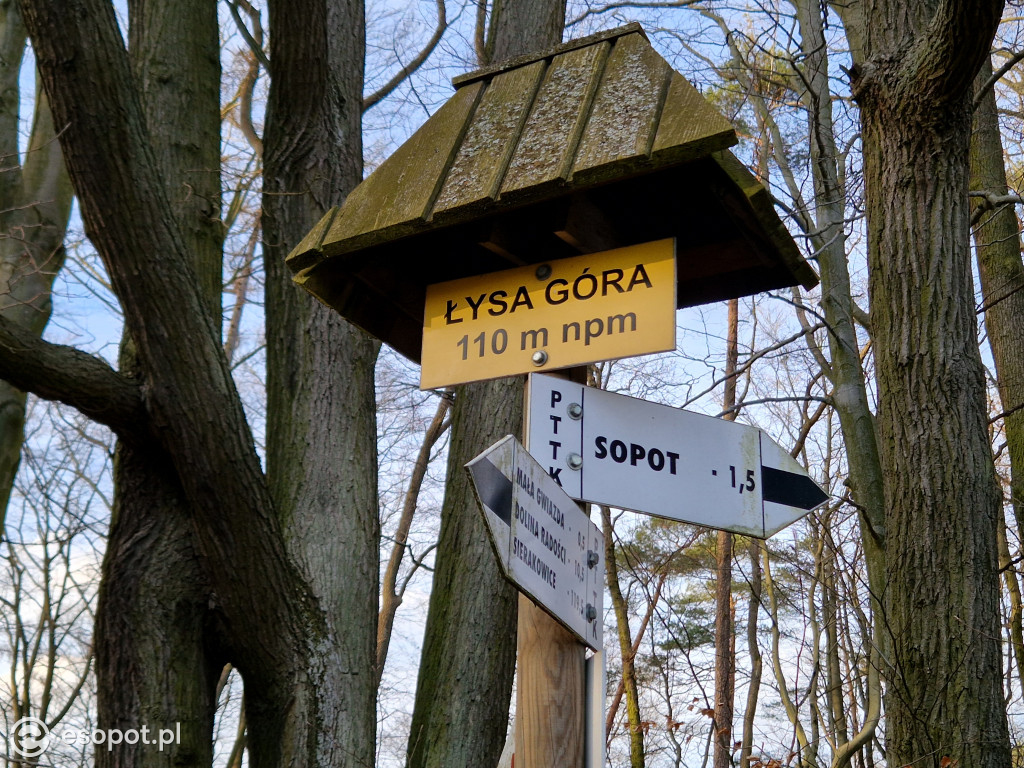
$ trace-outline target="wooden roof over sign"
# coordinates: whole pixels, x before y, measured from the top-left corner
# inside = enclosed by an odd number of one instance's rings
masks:
[[[677,238],[680,307],[797,284],[811,287],[818,281],[774,211],[767,192],[726,149],[737,142],[732,126],[654,51],[638,24],[632,24],[454,79],[455,93],[411,138],[352,191],[342,206],[331,210],[287,258],[297,282],[340,313],[412,359],[419,360],[425,288],[428,284],[669,237]]]

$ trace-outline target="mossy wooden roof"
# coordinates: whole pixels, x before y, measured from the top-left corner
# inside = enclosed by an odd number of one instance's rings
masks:
[[[677,237],[680,307],[797,284],[811,287],[818,281],[774,211],[767,192],[727,150],[737,141],[731,125],[655,52],[638,24],[632,24],[454,79],[455,93],[412,137],[351,192],[343,205],[330,211],[287,258],[297,282],[341,314],[418,362],[426,284],[668,237]]]

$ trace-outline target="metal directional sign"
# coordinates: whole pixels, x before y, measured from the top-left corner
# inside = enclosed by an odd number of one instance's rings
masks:
[[[424,389],[675,349],[676,276],[675,240],[669,239],[427,286],[422,351],[421,385]]]
[[[505,576],[592,649],[599,650],[603,647],[604,544],[601,531],[513,436],[506,436],[466,465],[481,505],[491,540]]]
[[[535,456],[570,497],[766,539],[827,500],[827,495],[786,451],[757,428],[575,384],[556,377],[531,375],[528,396],[530,443]]]

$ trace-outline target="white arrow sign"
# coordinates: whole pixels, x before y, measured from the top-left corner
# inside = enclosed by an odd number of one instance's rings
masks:
[[[513,436],[506,436],[466,465],[481,505],[491,540],[505,576],[593,650],[603,648],[604,543],[601,531]]]
[[[827,500],[827,495],[789,454],[757,428],[612,393],[549,376],[531,374],[529,386],[529,436],[533,454],[572,498],[767,539]]]

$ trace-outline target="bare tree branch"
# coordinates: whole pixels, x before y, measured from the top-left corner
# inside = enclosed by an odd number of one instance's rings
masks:
[[[109,427],[120,436],[137,435],[147,422],[141,390],[134,382],[118,373],[102,360],[75,348],[46,342],[18,325],[0,316],[0,377],[17,387],[46,399],[59,401],[74,407],[87,416]]]
[[[859,324],[871,335],[871,321],[869,313],[862,308],[858,304],[853,304],[853,316],[855,321]]]
[[[796,314],[800,325],[804,332],[808,348],[818,363],[822,371],[829,379],[833,380],[834,374],[831,364],[826,358],[815,338],[807,314],[807,308],[804,303],[802,294],[798,286],[791,289],[793,299],[792,304],[796,310]]]
[[[729,409],[725,409],[716,416],[720,418],[742,407],[771,403],[790,402],[817,402],[829,405],[833,404],[832,398],[812,395],[798,396],[771,397],[747,401],[739,406],[735,406]]]
[[[757,360],[775,351],[783,348],[804,336],[807,331],[801,330],[786,338],[776,342],[765,348],[752,352],[740,367],[734,375],[738,376],[742,374]],[[712,391],[726,379],[723,377],[714,379],[711,384],[696,394],[689,396],[683,404],[683,407],[692,403]],[[823,322],[810,327],[808,330],[813,333],[827,326]],[[779,297],[786,301],[785,297]]]
[[[811,430],[819,421],[830,403],[823,400],[818,402],[818,406],[813,414],[805,414],[801,427],[793,446],[790,451],[790,454],[795,460],[803,450]],[[816,384],[820,377],[825,375],[824,371],[819,371],[807,384],[807,394],[810,395],[811,388]],[[831,399],[831,394],[827,396]],[[805,406],[810,403],[805,403]]]
[[[669,2],[631,2],[626,0],[621,2],[614,2],[595,8],[589,8],[579,16],[567,22],[566,27],[570,28],[591,16],[605,13],[616,10],[642,8],[662,9],[673,8],[682,8],[692,6],[702,1],[700,0],[673,0]]]
[[[246,0],[229,0],[228,4],[238,28],[248,45],[249,53],[246,57],[248,66],[247,71],[240,84],[236,96],[237,124],[256,155],[262,157],[263,143],[253,123],[253,97],[261,66],[269,70],[269,61],[264,49],[264,33],[259,11]],[[253,33],[249,32],[238,12],[238,6],[245,10],[253,25]]]
[[[245,76],[239,86],[237,112],[237,124],[242,133],[257,156],[262,158],[263,150],[263,142],[255,127],[253,119],[253,97],[260,70],[258,58],[254,54],[249,59],[249,67]]]
[[[262,66],[269,70],[270,64],[268,57],[262,46],[263,33],[258,11],[246,0],[228,0],[228,7],[239,31],[245,41]],[[253,21],[256,31],[255,38],[241,18],[239,11],[240,6]]]
[[[976,109],[987,92],[1018,63],[1024,59],[1024,50],[1010,52],[1010,57],[998,70],[994,71],[991,77],[981,86],[976,90],[972,106]]]
[[[436,28],[431,38],[417,56],[405,66],[377,91],[364,99],[363,104],[363,112],[367,111],[389,95],[407,78],[417,70],[429,57],[440,41],[447,27],[446,9],[444,0],[436,0],[438,18]]]
[[[260,227],[256,226],[253,230],[245,249],[243,264],[236,277],[232,282],[232,290],[236,296],[231,313],[227,335],[224,345],[225,353],[230,363],[232,362],[240,340],[240,329],[243,312],[247,302],[249,282],[252,276],[255,257],[256,247],[260,239]]]
[[[1010,408],[1005,409],[1001,412],[989,418],[988,423],[992,424],[1001,419],[1003,419],[1023,409],[1024,409],[1024,403],[1020,403]]]
[[[395,537],[395,542],[382,580],[381,591],[381,604],[378,617],[376,670],[378,685],[384,668],[395,618],[404,588],[397,589],[399,571],[407,545],[408,536],[418,504],[419,495],[429,464],[433,448],[450,426],[449,412],[454,398],[454,388],[448,388],[441,394],[435,414],[424,435],[411,475]],[[414,559],[414,568],[420,566]]]
[[[976,190],[968,193],[970,197],[983,199],[984,202],[977,206],[971,216],[971,226],[974,227],[985,213],[1002,206],[1024,204],[1024,199],[1019,194],[1015,193],[1000,194],[991,190]]]

